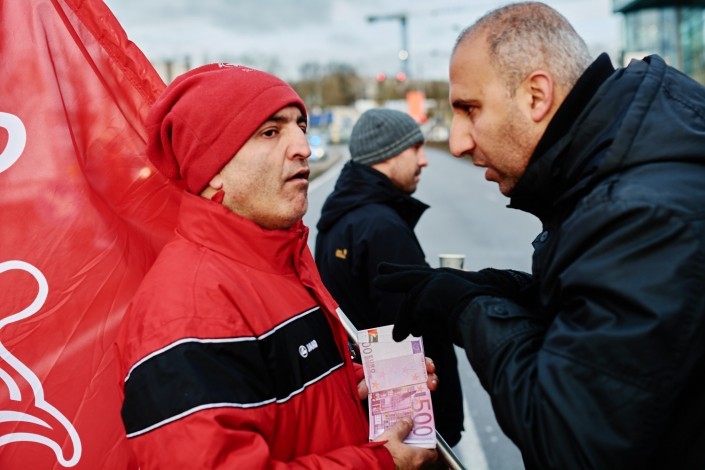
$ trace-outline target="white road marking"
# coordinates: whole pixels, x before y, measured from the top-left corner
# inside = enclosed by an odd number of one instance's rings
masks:
[[[465,399],[463,400],[464,416],[464,426],[465,430],[461,440],[452,449],[455,454],[467,469],[476,470],[488,470],[488,466],[485,455],[483,450],[473,421]]]

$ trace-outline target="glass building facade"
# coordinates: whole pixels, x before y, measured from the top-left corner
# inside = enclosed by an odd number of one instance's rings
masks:
[[[613,12],[622,13],[624,18],[622,61],[624,65],[632,59],[655,53],[660,55],[671,65],[702,83],[705,83],[705,43],[704,32],[705,0],[697,1],[669,1],[647,0],[636,1],[622,0],[613,0]]]

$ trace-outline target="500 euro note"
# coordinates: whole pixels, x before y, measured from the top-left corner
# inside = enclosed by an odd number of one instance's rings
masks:
[[[427,374],[422,339],[410,336],[399,344],[392,339],[392,325],[359,331],[358,340],[366,381],[369,391],[368,401],[369,405],[370,440],[376,438],[401,418],[406,417],[413,419],[413,427],[404,442],[408,444],[426,448],[435,448],[436,444],[435,424],[432,407],[430,390],[427,385]]]

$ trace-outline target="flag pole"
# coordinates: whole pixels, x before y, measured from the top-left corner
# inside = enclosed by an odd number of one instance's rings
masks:
[[[450,470],[465,470],[465,468],[445,440],[437,430],[436,435],[437,450],[439,453],[441,458],[447,465]],[[337,308],[337,314],[352,344],[356,346],[358,345],[358,331],[356,328],[341,308]]]

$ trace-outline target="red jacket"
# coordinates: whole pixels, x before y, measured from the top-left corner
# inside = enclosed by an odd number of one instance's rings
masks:
[[[176,237],[164,249],[142,283],[126,315],[118,340],[124,383],[123,423],[143,470],[154,468],[187,469],[304,467],[309,468],[394,468],[390,453],[380,443],[368,443],[368,423],[360,405],[354,368],[348,354],[346,335],[334,312],[337,306],[323,286],[306,243],[308,230],[301,222],[288,231],[263,229],[210,200],[184,193]]]

